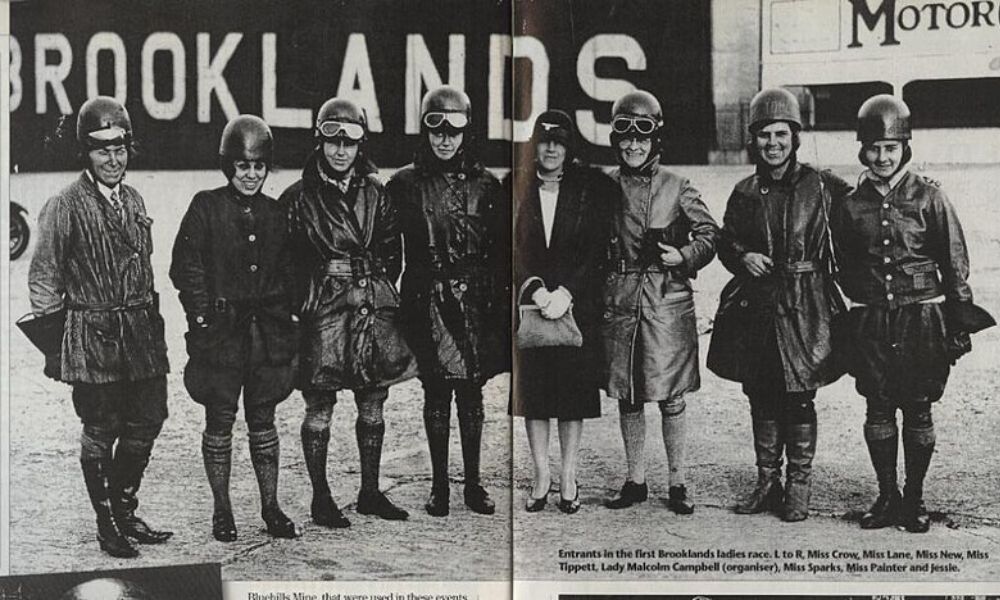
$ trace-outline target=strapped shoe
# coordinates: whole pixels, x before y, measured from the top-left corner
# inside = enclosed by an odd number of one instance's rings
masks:
[[[637,484],[627,479],[618,494],[613,498],[604,501],[604,507],[611,509],[624,509],[647,500],[648,496],[648,488],[647,483]]]
[[[557,506],[560,511],[566,514],[574,514],[579,511],[581,504],[579,497],[579,487],[577,484],[576,489],[576,493],[573,499],[565,499],[560,493],[560,499]]]

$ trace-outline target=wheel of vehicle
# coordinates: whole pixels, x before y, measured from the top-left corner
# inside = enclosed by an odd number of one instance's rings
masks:
[[[10,238],[9,245],[10,259],[14,260],[21,256],[27,248],[30,240],[30,230],[23,213],[15,207],[11,207],[10,220]]]

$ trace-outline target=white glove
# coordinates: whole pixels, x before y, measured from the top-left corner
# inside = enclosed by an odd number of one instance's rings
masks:
[[[572,303],[572,297],[569,291],[565,287],[561,287],[550,294],[550,301],[547,306],[542,308],[542,316],[548,319],[559,319],[568,311]]]
[[[541,308],[545,308],[551,302],[552,294],[543,286],[541,286],[533,292],[531,299],[533,303]]]

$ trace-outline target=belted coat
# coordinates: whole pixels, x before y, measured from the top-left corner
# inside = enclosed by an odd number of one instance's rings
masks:
[[[273,198],[259,192],[251,197],[244,196],[230,186],[197,192],[183,219],[174,244],[170,276],[177,289],[189,323],[187,345],[189,357],[200,364],[232,368],[247,367],[252,362],[274,366],[290,364],[297,353],[298,326],[294,319],[292,266],[286,213]],[[251,339],[257,339],[257,348],[252,348]],[[252,328],[256,328],[257,338],[251,336]]]
[[[307,162],[301,178],[283,193],[279,201],[288,210],[297,285],[297,303],[301,309],[303,338],[299,387],[304,390],[364,389],[389,385],[416,376],[416,363],[401,331],[400,297],[395,285],[401,270],[401,242],[396,213],[381,183],[367,165],[356,164],[345,193],[321,172],[318,161],[324,160],[321,153],[315,153]]]
[[[843,373],[834,354],[831,324],[833,315],[843,311],[844,307],[835,283],[829,222],[833,203],[839,203],[850,192],[851,186],[828,171],[820,171],[806,164],[793,163],[779,182],[759,172],[737,183],[728,201],[719,249],[720,261],[734,276],[722,290],[707,360],[707,367],[722,378],[752,385],[776,339],[785,391],[796,392],[815,390],[839,378]],[[741,258],[750,251],[770,257],[774,264],[771,274],[758,278],[752,277]]]
[[[393,205],[398,209],[405,250],[405,267],[401,289],[406,337],[417,358],[421,376],[482,383],[496,374],[510,369],[510,348],[511,212],[498,180],[479,162],[466,155],[455,157],[453,165],[443,165],[426,150],[418,152],[415,162],[398,171],[387,184],[387,191]]]
[[[714,258],[718,227],[697,191],[688,181],[653,162],[640,172],[616,168],[609,174],[620,186],[619,204],[614,211],[609,242],[609,270],[603,288],[602,338],[604,343],[606,389],[610,397],[633,404],[674,399],[699,388],[700,380],[697,363],[697,336],[690,278]],[[663,268],[657,259],[652,265],[642,256],[648,252],[650,233],[678,249],[684,262],[673,268]]]
[[[32,311],[39,316],[66,309],[65,326],[61,350],[60,380],[69,383],[98,384],[145,379],[163,375],[169,371],[163,321],[156,298],[151,258],[153,247],[151,232],[152,220],[147,215],[142,197],[135,189],[122,183],[120,189],[123,217],[116,213],[88,173],[84,172],[77,180],[46,202],[39,216],[39,237],[29,270],[29,288]]]

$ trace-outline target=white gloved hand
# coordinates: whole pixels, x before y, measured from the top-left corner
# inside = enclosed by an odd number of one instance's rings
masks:
[[[566,288],[561,287],[550,294],[551,300],[547,306],[542,309],[542,316],[548,319],[559,319],[568,311],[572,303],[572,296]]]
[[[543,286],[541,286],[533,292],[531,299],[534,304],[541,308],[547,307],[551,301],[553,295]]]

